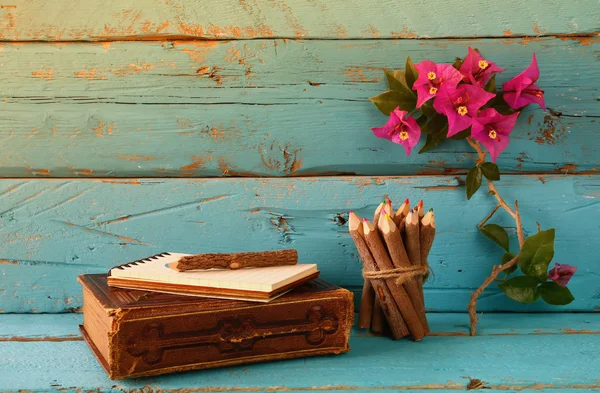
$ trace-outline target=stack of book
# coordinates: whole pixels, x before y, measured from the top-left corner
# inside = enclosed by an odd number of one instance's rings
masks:
[[[81,275],[79,280],[83,287],[84,321],[80,328],[85,339],[111,379],[119,379],[274,360],[347,352],[350,332],[354,316],[352,293],[321,280],[316,264],[297,264],[297,253],[294,249],[260,253],[214,254],[193,255],[167,252],[113,267],[107,274]]]

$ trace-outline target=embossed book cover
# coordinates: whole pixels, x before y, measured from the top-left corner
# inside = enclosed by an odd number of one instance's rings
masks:
[[[80,275],[79,280],[83,287],[84,307],[84,322],[80,328],[85,339],[111,379],[119,379],[241,364],[347,352],[350,332],[354,316],[352,293],[319,279],[310,282],[269,303],[254,303],[241,301],[212,299],[124,289],[112,288],[107,285],[107,276],[103,274]]]

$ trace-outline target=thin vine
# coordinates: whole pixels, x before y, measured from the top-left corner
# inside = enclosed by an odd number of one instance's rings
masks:
[[[508,262],[501,265],[494,265],[490,275],[477,290],[472,293],[468,307],[470,318],[470,335],[475,337],[478,320],[476,309],[477,299],[490,284],[497,280],[498,276],[503,272],[511,268],[517,264],[518,260],[518,254]],[[479,227],[482,227],[498,211],[500,207],[504,208],[515,221],[517,229],[517,233],[520,249],[523,245],[525,239],[518,207],[518,201],[515,201],[515,206],[514,210],[508,205],[500,195],[492,180],[486,179],[488,183],[488,189],[490,194],[494,195],[498,202],[497,206],[493,210],[484,220],[480,222]],[[486,153],[478,142],[468,136],[467,141],[478,153],[478,158],[476,162],[479,165],[485,162]]]

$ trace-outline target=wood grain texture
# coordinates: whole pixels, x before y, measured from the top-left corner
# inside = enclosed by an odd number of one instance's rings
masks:
[[[362,287],[361,266],[346,226],[348,209],[354,210],[361,216],[369,216],[385,194],[399,201],[409,196],[412,200],[424,199],[426,206],[436,209],[437,237],[428,260],[434,273],[426,283],[426,308],[437,311],[464,311],[471,291],[490,273],[491,265],[500,261],[503,251],[477,231],[476,224],[489,213],[494,204],[492,197],[481,191],[467,203],[461,178],[444,177],[333,177],[327,178],[235,179],[190,179],[0,180],[0,308],[5,312],[61,312],[81,307],[81,289],[74,279],[78,274],[106,272],[112,266],[165,251],[177,251],[186,253],[255,251],[296,248],[301,263],[318,263],[323,278],[359,292]],[[577,300],[566,307],[551,307],[539,302],[525,306],[510,301],[494,287],[479,300],[480,310],[551,311],[575,310],[592,311],[600,307],[597,297],[599,269],[594,247],[599,242],[600,210],[598,206],[600,179],[596,176],[504,176],[498,185],[507,201],[519,200],[526,234],[536,233],[536,220],[545,228],[557,227],[556,261],[580,266],[571,286]],[[501,212],[493,219],[514,235],[514,223]],[[220,233],[231,233],[225,239]]]
[[[600,13],[596,0],[582,0],[573,5],[557,0],[533,0],[526,3],[515,0],[496,2],[491,0],[479,1],[438,0],[426,2],[418,1],[333,1],[271,0],[267,1],[247,0],[226,0],[216,3],[197,0],[157,0],[108,2],[100,0],[79,0],[66,3],[58,0],[39,2],[14,0],[0,8],[0,38],[13,41],[24,40],[45,40],[49,41],[72,40],[147,39],[174,37],[241,39],[273,36],[297,38],[352,38],[391,37],[400,38],[433,37],[497,36],[589,33],[597,30]]]
[[[530,62],[532,52],[537,52],[549,112],[534,107],[522,113],[508,149],[498,159],[503,172],[567,173],[597,171],[600,166],[596,152],[600,149],[599,61],[600,39],[546,39],[305,41],[279,40],[176,42],[132,42],[105,44],[5,44],[0,55],[0,85],[0,130],[4,149],[0,153],[0,177],[95,177],[270,176],[336,174],[384,175],[462,173],[473,165],[474,152],[464,141],[449,141],[436,152],[406,157],[401,147],[375,137],[369,128],[383,124],[386,120],[367,99],[385,90],[383,67],[397,67],[409,54],[415,62],[427,59],[446,61],[465,54],[468,46],[478,47],[484,55],[507,68],[499,82],[514,76]]]
[[[279,391],[291,392],[312,390],[345,392],[368,391],[463,391],[474,378],[484,381],[484,385],[495,391],[545,390],[584,391],[599,388],[597,377],[597,353],[600,349],[597,327],[600,322],[600,315],[487,315],[482,319],[481,332],[491,329],[498,333],[473,337],[451,334],[457,330],[454,324],[467,324],[467,314],[435,314],[430,317],[432,324],[450,335],[429,337],[417,344],[407,340],[392,341],[386,338],[374,337],[361,330],[355,330],[350,342],[352,349],[349,353],[338,357],[312,358],[227,368],[141,379],[119,381],[118,386],[107,378],[84,342],[77,341],[55,342],[0,342],[0,392],[77,392],[81,391],[112,392],[206,392],[213,391],[246,392]],[[28,319],[32,324],[53,325],[49,320],[56,316],[35,316]],[[557,355],[562,360],[560,369],[556,367]],[[1,316],[1,323],[11,316]],[[511,331],[511,326],[518,326],[516,331]],[[537,326],[528,332],[529,326]],[[466,326],[461,330],[466,334]]]
[[[600,313],[531,313],[527,314],[503,313],[486,313],[480,320],[478,327],[478,336],[503,336],[544,335],[599,334]],[[68,313],[63,314],[5,314],[0,316],[0,341],[53,341],[77,339],[82,340],[78,327],[83,321],[83,313]],[[467,313],[439,313],[429,312],[427,317],[432,329],[431,336],[469,336],[469,317]],[[359,336],[368,335],[366,330],[357,328],[354,335]],[[358,321],[357,314],[354,321]]]

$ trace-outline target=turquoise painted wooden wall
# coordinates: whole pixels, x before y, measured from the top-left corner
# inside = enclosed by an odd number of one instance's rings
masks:
[[[343,223],[349,208],[368,215],[381,196],[422,198],[437,211],[439,234],[430,257],[434,275],[426,287],[427,308],[434,311],[464,311],[470,291],[480,284],[502,253],[477,233],[476,226],[494,204],[483,192],[467,204],[462,184],[475,156],[466,143],[453,142],[434,153],[406,157],[401,147],[376,139],[369,129],[386,121],[366,99],[385,89],[382,68],[399,66],[409,54],[413,60],[451,61],[472,46],[507,68],[501,81],[519,72],[537,51],[549,111],[531,109],[520,118],[510,147],[498,161],[506,175],[498,185],[508,200],[519,199],[527,233],[536,231],[536,220],[544,227],[558,227],[556,260],[580,266],[572,287],[577,300],[565,308],[550,308],[540,303],[523,307],[508,301],[493,287],[480,299],[480,311],[596,311],[600,306],[600,268],[596,249],[600,239],[600,162],[600,45],[598,0],[581,0],[576,7],[560,0],[502,1],[405,1],[243,0],[239,1],[159,0],[109,2],[98,0],[28,2],[21,0],[0,4],[0,177],[0,311],[5,313],[78,311],[82,299],[75,278],[80,273],[104,272],[114,264],[166,250],[189,252],[297,248],[303,261],[318,262],[324,277],[358,292],[361,288],[360,265]],[[498,222],[515,232],[509,217],[499,216]]]

